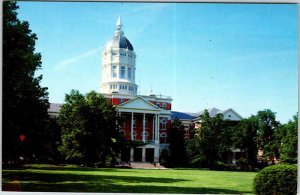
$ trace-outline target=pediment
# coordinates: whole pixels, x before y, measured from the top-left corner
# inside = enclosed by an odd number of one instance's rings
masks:
[[[239,121],[243,119],[242,116],[240,116],[237,112],[232,109],[229,109],[227,110],[223,113],[224,119],[234,121]]]
[[[137,97],[133,99],[123,103],[118,106],[118,109],[121,110],[141,110],[156,111],[160,111],[161,109],[155,105],[141,97]]]

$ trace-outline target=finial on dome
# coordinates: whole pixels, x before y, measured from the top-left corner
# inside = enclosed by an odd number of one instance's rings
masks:
[[[116,26],[117,28],[117,30],[121,30],[122,26],[121,18],[119,15]]]

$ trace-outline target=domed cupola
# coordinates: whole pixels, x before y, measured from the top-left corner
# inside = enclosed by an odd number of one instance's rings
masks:
[[[101,91],[102,93],[111,94],[115,93],[127,95],[137,95],[137,90],[138,86],[135,83],[135,72],[136,68],[135,64],[136,60],[136,55],[133,49],[132,45],[129,41],[124,35],[124,33],[121,29],[122,25],[120,17],[119,17],[117,22],[115,34],[111,40],[107,43],[105,48],[102,54],[102,74]]]
[[[116,48],[120,48],[127,49],[132,51],[134,50],[132,45],[128,39],[124,36],[124,32],[121,30],[122,26],[121,18],[119,17],[116,25],[117,29],[115,32],[115,34],[112,38],[106,45],[106,49]]]

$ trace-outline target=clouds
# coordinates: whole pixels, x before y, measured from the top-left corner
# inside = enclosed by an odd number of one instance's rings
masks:
[[[60,70],[64,70],[81,61],[84,59],[94,56],[95,54],[99,53],[101,48],[95,48],[80,54],[72,57],[70,58],[57,63],[57,64],[58,65],[54,66],[54,70],[58,71]]]

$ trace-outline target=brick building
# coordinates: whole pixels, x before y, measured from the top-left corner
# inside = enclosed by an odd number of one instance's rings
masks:
[[[110,100],[112,104],[116,105],[119,113],[125,120],[121,131],[127,140],[132,140],[144,142],[146,145],[135,148],[131,148],[130,151],[124,151],[121,155],[121,160],[126,161],[126,160],[144,162],[153,162],[159,160],[159,154],[161,150],[168,147],[168,134],[171,122],[171,104],[172,100],[170,97],[166,97],[154,95],[137,95],[138,86],[135,82],[136,68],[136,54],[132,45],[128,39],[124,36],[124,32],[122,30],[122,23],[119,16],[114,36],[108,41],[102,54],[102,71],[101,94]]]

